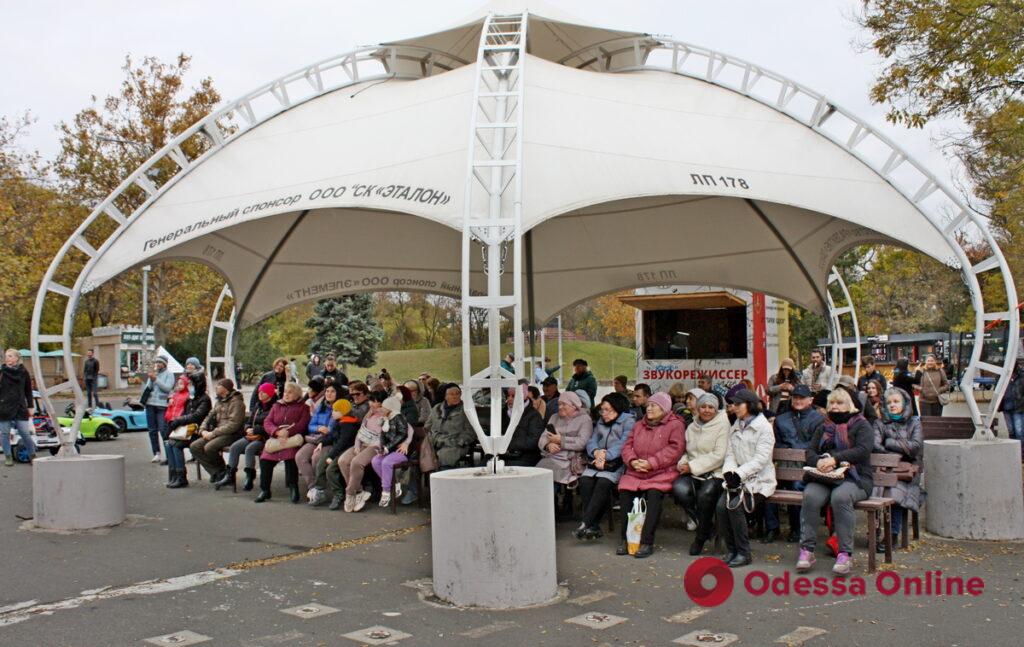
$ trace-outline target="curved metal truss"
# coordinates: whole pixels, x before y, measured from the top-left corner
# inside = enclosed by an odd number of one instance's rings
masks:
[[[463,218],[461,267],[462,365],[467,417],[474,429],[485,454],[495,456],[490,468],[495,471],[501,466],[497,456],[505,452],[524,409],[523,398],[515,397],[508,428],[503,431],[501,412],[505,388],[516,387],[523,359],[521,242],[523,97],[528,15],[488,15],[484,22],[479,43],[469,144]],[[484,310],[487,314],[488,342],[488,366],[474,375],[471,366],[471,310]],[[510,309],[513,335],[514,374],[501,366],[501,312]],[[487,283],[485,295],[474,295],[470,288],[471,253],[476,245],[480,246]],[[489,401],[489,435],[484,433],[473,405],[473,394],[478,389],[485,391]],[[513,278],[512,294],[502,293],[501,281],[510,247]],[[486,204],[485,210],[476,213],[476,204]]]
[[[422,47],[395,45],[362,47],[296,70],[250,92],[201,120],[181,133],[148,159],[95,208],[61,247],[45,274],[34,305],[31,326],[32,365],[39,382],[39,391],[48,410],[54,410],[50,397],[59,392],[72,391],[78,406],[72,433],[62,434],[62,447],[73,447],[73,435],[80,425],[85,399],[76,378],[71,337],[76,309],[81,296],[95,288],[88,279],[97,261],[126,228],[156,200],[191,171],[239,136],[284,111],[325,94],[353,85],[377,80],[421,78],[466,65],[466,61],[446,53]],[[47,386],[41,370],[39,351],[42,344],[61,344],[67,381]],[[63,309],[63,319],[58,332],[41,332],[43,309]],[[76,279],[71,287],[57,281],[58,276]]]
[[[229,285],[224,285],[215,305],[208,332],[206,351],[206,364],[208,375],[213,375],[212,365],[217,364],[223,365],[223,375],[236,383],[234,356],[234,346],[236,308],[232,305],[226,319],[221,319],[226,299],[234,299]],[[217,330],[224,330],[224,336],[220,344],[221,351],[217,355],[215,350],[218,340]],[[208,383],[208,388],[212,391],[213,385],[211,379]]]
[[[698,79],[742,94],[792,118],[832,141],[873,170],[915,206],[948,243],[952,255],[944,261],[948,266],[961,272],[969,290],[975,315],[975,340],[983,340],[987,322],[1003,320],[1015,334],[1019,327],[1018,299],[1009,267],[996,241],[980,216],[965,205],[955,193],[890,139],[851,113],[835,105],[825,96],[779,74],[744,60],[705,48],[663,38],[643,36],[616,39],[575,51],[558,62],[581,69],[614,73],[641,71],[662,71]],[[1017,344],[1008,344],[1001,366],[982,361],[983,343],[974,343],[969,364],[961,380],[961,388],[976,428],[975,438],[993,438],[990,427],[1016,361]],[[987,311],[978,278],[983,272],[1000,271],[1007,306],[1005,310]],[[982,371],[997,374],[998,381],[987,413],[981,413],[974,396],[973,380]],[[984,242],[990,255],[977,263],[970,262],[964,244]]]
[[[829,275],[826,295],[828,307],[830,335],[832,342],[832,365],[835,369],[837,378],[843,373],[845,350],[854,350],[853,373],[855,377],[861,361],[861,340],[855,308],[846,285],[838,269],[833,266]],[[831,288],[834,285],[838,287],[845,304],[837,307]],[[849,343],[845,342],[844,332],[844,316],[847,320],[847,326],[852,330],[853,342]]]
[[[264,85],[190,127],[145,162],[92,211],[61,248],[45,274],[34,306],[31,329],[32,362],[44,402],[52,411],[51,395],[71,389],[82,413],[84,397],[76,378],[70,338],[76,308],[81,295],[94,288],[88,277],[97,260],[126,227],[173,184],[236,137],[285,110],[329,92],[357,83],[394,78],[419,78],[469,64],[460,58],[420,46],[367,46],[305,67]],[[1018,300],[1006,260],[985,223],[946,186],[888,138],[821,95],[788,78],[739,58],[669,39],[643,36],[613,40],[576,51],[560,61],[564,65],[604,72],[661,71],[691,77],[740,93],[800,122],[855,156],[907,198],[948,242],[952,255],[944,261],[964,275],[975,313],[975,339],[983,340],[986,323],[1003,320],[1013,332],[1019,328]],[[488,16],[481,35],[467,183],[463,254],[463,322],[470,308],[513,311],[515,356],[522,359],[520,243],[522,95],[527,15]],[[992,437],[988,427],[1008,383],[1018,346],[1010,343],[1001,366],[982,361],[982,343],[975,343],[961,385],[979,437]],[[472,395],[473,388],[490,388],[492,422],[501,387],[515,383],[515,375],[498,368],[500,349],[497,326],[490,326],[489,367],[477,375],[470,375],[467,330],[464,326],[464,382]],[[468,294],[468,256],[474,240],[484,244],[489,293],[483,297]],[[41,344],[62,345],[67,382],[46,386],[38,357]],[[999,270],[1007,302],[1006,311],[987,311],[977,276]],[[988,411],[982,415],[972,393],[973,378],[982,370],[1000,376]],[[65,298],[60,332],[44,333],[40,330],[44,307]],[[515,283],[512,295],[501,295],[498,279],[508,247],[512,247]],[[474,425],[488,453],[501,453],[509,438],[485,436],[475,418]],[[991,255],[972,265],[962,241],[986,243]],[[482,190],[490,197],[488,214],[474,214],[470,209],[473,192]],[[116,226],[112,234],[92,225],[109,219]],[[57,281],[57,277],[77,277],[72,287]],[[61,443],[72,447],[74,436],[65,433]],[[501,200],[511,186],[511,200]],[[78,412],[73,429],[81,422]],[[230,347],[222,357],[231,358]]]

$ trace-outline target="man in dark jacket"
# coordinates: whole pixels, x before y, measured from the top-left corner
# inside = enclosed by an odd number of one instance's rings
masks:
[[[211,412],[201,426],[200,438],[192,442],[189,447],[192,454],[211,476],[211,482],[219,481],[226,475],[226,465],[220,452],[241,437],[245,418],[245,404],[241,392],[234,389],[234,383],[229,379],[223,379],[218,382],[216,390],[217,400]]]
[[[283,396],[284,386],[287,380],[288,362],[286,358],[280,357],[275,360],[273,366],[273,370],[268,372],[263,375],[253,391],[248,408],[251,411],[257,408],[258,404],[258,387],[265,383],[274,384],[278,400]]]
[[[544,421],[540,414],[532,405],[526,391],[524,410],[511,439],[503,458],[506,465],[515,466],[533,467],[538,463],[541,457],[539,446],[539,442],[545,427]],[[515,391],[525,392],[525,388],[521,386],[516,388],[509,388],[506,400],[506,405],[503,410],[502,425],[503,429],[507,428],[510,422],[510,411],[514,404]]]
[[[10,428],[16,428],[22,443],[28,450],[30,463],[35,453],[32,419],[33,413],[33,396],[30,376],[22,364],[19,350],[9,348],[5,353],[4,362],[0,369],[0,433],[6,466],[14,465],[10,440]]]
[[[83,379],[86,391],[87,407],[100,406],[97,390],[97,380],[100,367],[99,361],[94,356],[94,351],[89,348],[83,367]]]
[[[542,422],[546,425],[553,416],[557,414],[558,403],[560,395],[558,388],[558,382],[556,378],[550,376],[542,381],[542,394],[545,404],[545,411]]]
[[[775,418],[773,422],[776,448],[799,449],[807,449],[812,438],[824,422],[824,416],[812,406],[814,397],[808,385],[799,384],[791,391],[789,409]],[[779,534],[778,504],[769,504],[765,509],[766,524],[767,532],[762,543],[771,543]],[[793,543],[799,540],[800,506],[787,506],[790,531],[786,541]],[[803,482],[782,482],[777,486],[781,489],[803,490]]]
[[[323,370],[321,371],[320,376],[324,378],[326,384],[326,380],[333,380],[334,384],[348,388],[349,382],[349,378],[337,367],[335,354],[328,354],[325,359]]]
[[[577,390],[583,390],[589,395],[592,403],[596,401],[597,386],[597,381],[592,372],[590,372],[587,361],[581,358],[573,361],[574,373],[566,388],[567,392],[574,392]]]
[[[876,369],[874,358],[870,356],[865,356],[862,360],[862,374],[857,383],[857,390],[861,392],[866,392],[868,382],[872,380],[876,380],[880,382],[882,388],[880,393],[884,393],[887,388],[887,379]]]

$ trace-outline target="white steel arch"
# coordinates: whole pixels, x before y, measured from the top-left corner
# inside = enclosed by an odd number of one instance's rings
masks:
[[[666,39],[642,36],[612,40],[576,51],[559,62],[576,68],[607,72],[661,71],[692,77],[737,92],[785,114],[832,141],[876,172],[917,208],[949,244],[951,254],[945,263],[963,273],[975,312],[975,339],[982,339],[986,322],[1004,320],[1014,332],[1019,327],[1018,301],[1009,268],[993,236],[979,216],[964,205],[952,191],[881,133],[821,95],[787,78],[746,61],[708,49]],[[355,83],[393,78],[418,78],[466,64],[459,58],[424,47],[396,45],[366,47],[305,67],[261,87],[192,126],[150,158],[97,207],[64,244],[46,272],[33,310],[31,340],[33,369],[41,376],[38,354],[41,344],[62,344],[68,382],[47,387],[41,377],[40,392],[48,407],[53,394],[70,388],[80,405],[84,400],[73,363],[70,334],[79,297],[94,287],[88,282],[91,269],[113,240],[160,195],[189,171],[243,132],[302,102]],[[513,294],[471,306],[514,310],[516,359],[522,359],[520,271],[521,136],[505,137],[522,131],[521,88],[516,96],[505,94],[506,109],[514,103],[515,121],[486,120],[503,136],[501,149],[492,149],[491,163],[477,168],[471,155],[470,171],[486,168],[508,179],[515,195],[512,210],[487,215],[465,214],[480,219],[471,236],[488,243],[488,261],[493,241],[508,227],[514,231],[503,239],[512,246],[516,285]],[[988,428],[1006,386],[1017,352],[1017,344],[1009,345],[1002,367],[981,361],[982,344],[975,344],[961,385],[979,437],[991,438]],[[522,72],[527,15],[490,18],[485,22],[477,61],[479,73]],[[1000,271],[1008,305],[1007,311],[987,312],[977,276],[992,269]],[[1000,375],[989,411],[981,413],[970,386],[980,370]],[[40,332],[41,316],[45,303],[60,297],[67,299],[60,333]],[[69,253],[84,254],[86,261],[71,288],[53,280]],[[498,387],[516,380],[495,367],[466,380],[468,389]],[[972,266],[957,236],[984,241],[991,250],[991,256]],[[112,219],[119,227],[98,246],[84,235],[91,224],[104,217]],[[516,54],[506,48],[501,65],[486,64],[485,46],[509,45],[499,37],[520,38]],[[484,99],[499,100],[506,91],[489,85],[481,92],[478,83],[474,107]],[[501,266],[501,244],[490,267]],[[169,177],[165,181],[151,179],[150,170]],[[468,192],[476,174],[468,173]],[[480,141],[474,124],[473,145]],[[70,448],[72,435],[61,439]]]
[[[505,452],[524,409],[524,399],[515,396],[508,429],[502,430],[501,412],[504,388],[515,387],[522,370],[523,350],[522,301],[522,169],[524,64],[526,56],[528,13],[504,15],[489,14],[484,22],[479,43],[468,154],[462,233],[461,262],[462,366],[466,416],[475,430],[485,454],[493,456],[490,468],[496,472],[500,465],[497,456]],[[486,310],[488,325],[488,366],[476,374],[472,373],[470,358],[471,309]],[[515,374],[501,367],[501,312],[511,308]],[[474,243],[480,243],[488,285],[484,296],[473,295],[470,281],[471,259]],[[484,434],[473,404],[473,392],[477,389],[488,390],[490,407],[490,437]],[[503,294],[501,282],[510,245],[512,249],[513,290],[511,294]],[[488,207],[485,213],[473,212],[474,195],[485,195]]]
[[[296,70],[256,89],[204,118],[175,137],[131,174],[91,212],[59,250],[45,273],[33,309],[30,338],[34,374],[38,376],[40,394],[48,410],[54,410],[51,398],[55,393],[72,390],[76,401],[76,416],[70,433],[61,433],[62,454],[74,454],[74,440],[84,409],[84,396],[76,378],[71,341],[75,312],[81,295],[95,288],[88,281],[90,273],[97,261],[118,236],[158,198],[191,171],[240,135],[286,110],[317,97],[355,84],[388,79],[414,79],[466,65],[465,60],[428,48],[405,45],[361,47]],[[62,344],[67,381],[47,387],[38,356],[41,344]],[[40,330],[44,306],[58,297],[66,298],[60,332],[45,333]],[[74,247],[86,260],[71,288],[59,283],[54,278]],[[110,218],[118,226],[97,245],[85,236],[91,225],[103,218]]]
[[[833,266],[828,278],[828,286],[837,285],[844,300],[845,305],[837,306],[831,290],[827,287],[825,291],[828,305],[830,335],[832,340],[832,364],[836,372],[837,379],[842,374],[844,363],[845,350],[854,350],[853,372],[855,377],[859,368],[861,359],[861,340],[855,307],[847,287],[838,269]],[[854,340],[851,344],[844,341],[843,324],[844,316],[848,319]]]
[[[978,214],[965,205],[953,191],[890,139],[851,113],[835,105],[825,96],[779,74],[739,58],[672,39],[640,36],[612,40],[575,51],[558,62],[581,69],[615,73],[643,71],[663,71],[698,79],[734,91],[775,109],[826,137],[869,167],[912,203],[948,243],[952,256],[944,261],[950,267],[960,270],[969,290],[975,315],[975,340],[983,340],[986,322],[1004,320],[1015,333],[1020,323],[1017,294],[1007,262],[991,232]],[[993,439],[990,426],[1009,381],[1017,355],[1017,344],[1009,344],[1001,367],[981,360],[983,344],[975,343],[961,382],[961,388],[976,428],[975,438]],[[992,269],[1000,271],[1008,306],[1006,311],[987,311],[977,276]],[[973,380],[982,370],[999,375],[988,411],[982,414],[974,397]],[[983,240],[992,254],[977,264],[971,264],[957,234],[964,235],[963,240]]]
[[[221,318],[226,299],[234,299],[229,285],[225,284],[215,304],[208,332],[206,351],[206,365],[208,374],[212,376],[212,364],[219,364],[223,365],[223,375],[227,378],[238,384],[235,373],[234,351],[235,347],[234,343],[236,320],[236,309],[233,304],[225,320]],[[217,354],[215,348],[216,330],[223,330],[225,335],[221,352]],[[213,385],[211,379],[208,383],[208,388],[212,391]]]

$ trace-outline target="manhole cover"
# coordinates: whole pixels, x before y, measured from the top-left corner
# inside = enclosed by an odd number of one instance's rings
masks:
[[[304,619],[323,616],[339,611],[339,609],[315,603],[308,603],[308,604],[281,610],[283,613]]]

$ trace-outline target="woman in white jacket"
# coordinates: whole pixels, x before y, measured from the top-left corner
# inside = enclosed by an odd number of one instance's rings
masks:
[[[725,541],[728,551],[723,560],[732,568],[749,565],[752,560],[749,543],[746,515],[763,506],[766,498],[774,494],[776,486],[775,471],[772,456],[775,441],[773,429],[762,413],[762,404],[756,393],[744,388],[733,395],[729,402],[734,405],[736,420],[731,430],[723,467],[724,491],[718,502],[717,511],[718,531]]]
[[[701,554],[704,544],[711,536],[714,526],[715,509],[722,492],[722,468],[727,450],[730,428],[727,414],[719,408],[719,400],[714,393],[705,393],[698,398],[694,409],[696,416],[691,424],[685,429],[686,450],[676,466],[680,475],[673,484],[672,494],[675,500],[697,524],[695,538],[689,549],[689,554],[695,556]]]

